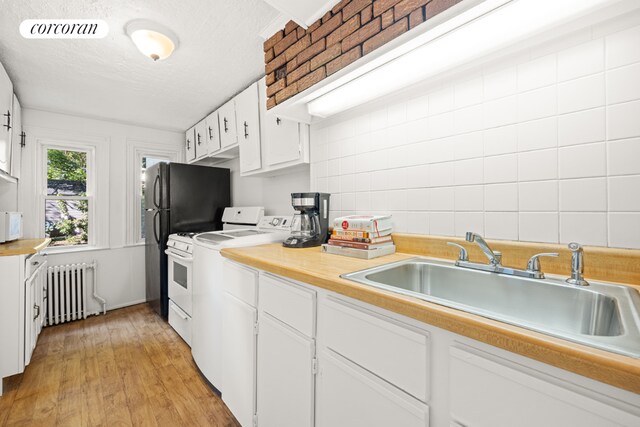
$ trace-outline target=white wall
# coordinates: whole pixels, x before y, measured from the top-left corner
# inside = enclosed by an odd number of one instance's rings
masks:
[[[231,170],[232,206],[265,206],[265,215],[293,215],[294,211],[291,205],[290,193],[310,191],[310,177],[308,168],[270,177],[241,177],[239,171],[239,159],[234,159],[216,166],[232,169]]]
[[[130,176],[132,145],[151,148],[177,150],[182,154],[183,134],[62,114],[25,109],[23,113],[23,124],[27,137],[27,145],[23,151],[22,178],[19,183],[20,197],[20,208],[25,214],[25,237],[39,237],[44,235],[42,227],[38,220],[39,192],[35,178],[37,167],[37,141],[55,140],[60,141],[86,141],[97,144],[96,160],[97,180],[97,213],[99,222],[96,226],[98,237],[96,250],[60,254],[50,250],[48,262],[52,265],[96,260],[98,265],[98,283],[101,295],[107,299],[109,309],[144,301],[145,295],[144,246],[131,245],[127,240],[131,205],[127,200],[134,196]],[[93,309],[98,310],[98,304],[93,304]]]
[[[485,63],[430,85],[426,84],[312,125],[311,190],[332,192],[333,216],[356,213],[389,212],[394,215],[396,231],[424,234],[461,236],[469,230],[497,239],[563,243],[574,241],[592,245],[640,249],[640,16],[634,14],[501,59],[497,62]]]

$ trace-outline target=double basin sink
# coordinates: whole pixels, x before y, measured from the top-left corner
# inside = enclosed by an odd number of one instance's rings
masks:
[[[556,279],[530,279],[462,268],[446,262],[421,258],[414,258],[343,275],[345,279],[406,295],[579,343],[636,358],[640,358],[640,294],[633,288],[617,285],[592,282],[586,287],[571,285]]]

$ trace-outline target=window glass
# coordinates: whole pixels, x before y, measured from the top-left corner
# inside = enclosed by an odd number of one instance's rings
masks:
[[[161,162],[167,162],[167,159],[155,158],[151,156],[142,156],[141,162],[140,179],[140,190],[139,194],[140,212],[140,238],[143,239],[145,238],[145,209],[144,205],[145,191],[145,173],[147,168]]]
[[[44,223],[45,235],[53,240],[50,246],[87,245],[89,240],[89,205],[87,171],[87,151],[56,149],[47,149],[46,163],[47,175]]]

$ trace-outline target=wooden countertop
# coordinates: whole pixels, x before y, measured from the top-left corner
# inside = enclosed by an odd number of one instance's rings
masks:
[[[52,240],[48,238],[40,238],[38,239],[22,239],[10,242],[0,244],[0,256],[4,256],[23,255],[36,253],[46,248]]]
[[[266,271],[320,287],[391,311],[458,334],[591,378],[636,393],[640,393],[640,360],[593,348],[439,305],[411,297],[360,284],[340,278],[341,274],[418,256],[410,253],[399,253],[371,260],[364,260],[321,253],[319,248],[297,249],[284,248],[280,243],[250,247],[222,249],[222,255],[229,259]]]

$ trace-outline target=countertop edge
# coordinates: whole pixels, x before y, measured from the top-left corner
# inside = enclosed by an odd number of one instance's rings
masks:
[[[399,294],[370,287],[287,264],[283,261],[275,262],[247,253],[247,248],[225,248],[220,252],[224,257],[268,272],[306,283],[353,298],[414,319],[556,367],[635,393],[640,393],[640,361],[633,358],[596,349],[482,317]],[[417,254],[397,253],[407,258],[415,257]]]
[[[6,256],[27,255],[39,252],[46,248],[51,242],[51,238],[38,238],[34,239],[23,239],[3,244],[7,246],[0,246],[0,256]]]

